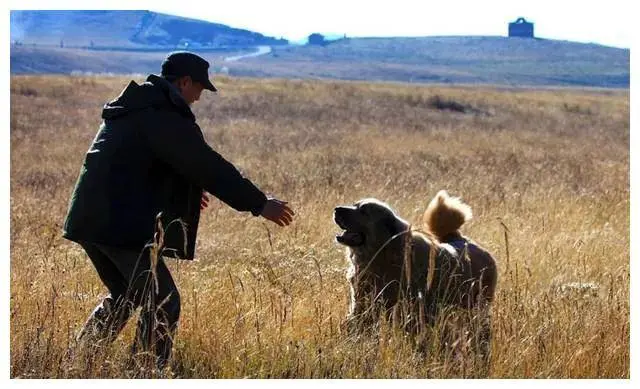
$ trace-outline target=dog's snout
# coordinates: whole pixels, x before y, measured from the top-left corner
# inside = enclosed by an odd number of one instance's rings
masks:
[[[349,219],[350,211],[352,211],[352,207],[340,206],[334,208],[334,221],[341,227],[345,229]]]
[[[336,206],[334,210],[334,217],[342,218],[349,217],[347,216],[355,210],[355,208],[354,207],[344,206]]]
[[[334,213],[341,213],[345,211],[346,207],[342,206],[337,206],[336,208],[335,206]]]

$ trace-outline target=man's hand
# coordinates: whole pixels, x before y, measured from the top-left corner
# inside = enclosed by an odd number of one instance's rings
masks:
[[[273,198],[268,198],[262,211],[261,216],[281,226],[285,226],[289,225],[292,221],[295,214],[287,205],[287,202],[281,201],[277,199]]]
[[[209,199],[207,195],[208,193],[205,191],[203,191],[201,200],[200,209],[203,210],[208,207]]]

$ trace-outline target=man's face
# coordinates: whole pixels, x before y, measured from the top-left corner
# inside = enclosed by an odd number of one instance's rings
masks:
[[[194,82],[189,76],[185,76],[178,80],[177,84],[177,88],[179,89],[182,96],[186,102],[190,105],[199,100],[201,94],[204,88],[199,82]]]

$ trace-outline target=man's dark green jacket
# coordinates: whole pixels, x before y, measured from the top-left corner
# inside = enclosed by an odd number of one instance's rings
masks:
[[[169,250],[164,253],[177,258],[193,259],[203,188],[238,211],[249,211],[256,216],[260,214],[267,197],[231,164],[207,144],[190,108],[174,86],[158,76],[150,75],[144,84],[139,85],[132,80],[117,99],[106,104],[102,113],[103,122],[87,154],[70,201],[69,209],[64,226],[64,237],[73,241],[83,241],[139,250],[153,239],[156,215],[161,212],[163,224],[166,230],[165,245]],[[173,220],[181,220],[186,226],[186,235],[176,221],[167,227]]]

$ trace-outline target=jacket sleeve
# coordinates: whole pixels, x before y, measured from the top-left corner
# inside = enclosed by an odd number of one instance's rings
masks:
[[[160,120],[154,120],[158,125],[151,126],[147,124],[142,126],[153,153],[190,181],[204,189],[238,211],[249,211],[255,216],[260,215],[267,199],[265,194],[239,172],[235,166],[210,147],[205,141],[201,131],[196,123],[184,118],[176,118],[177,114],[170,114],[156,111]]]

